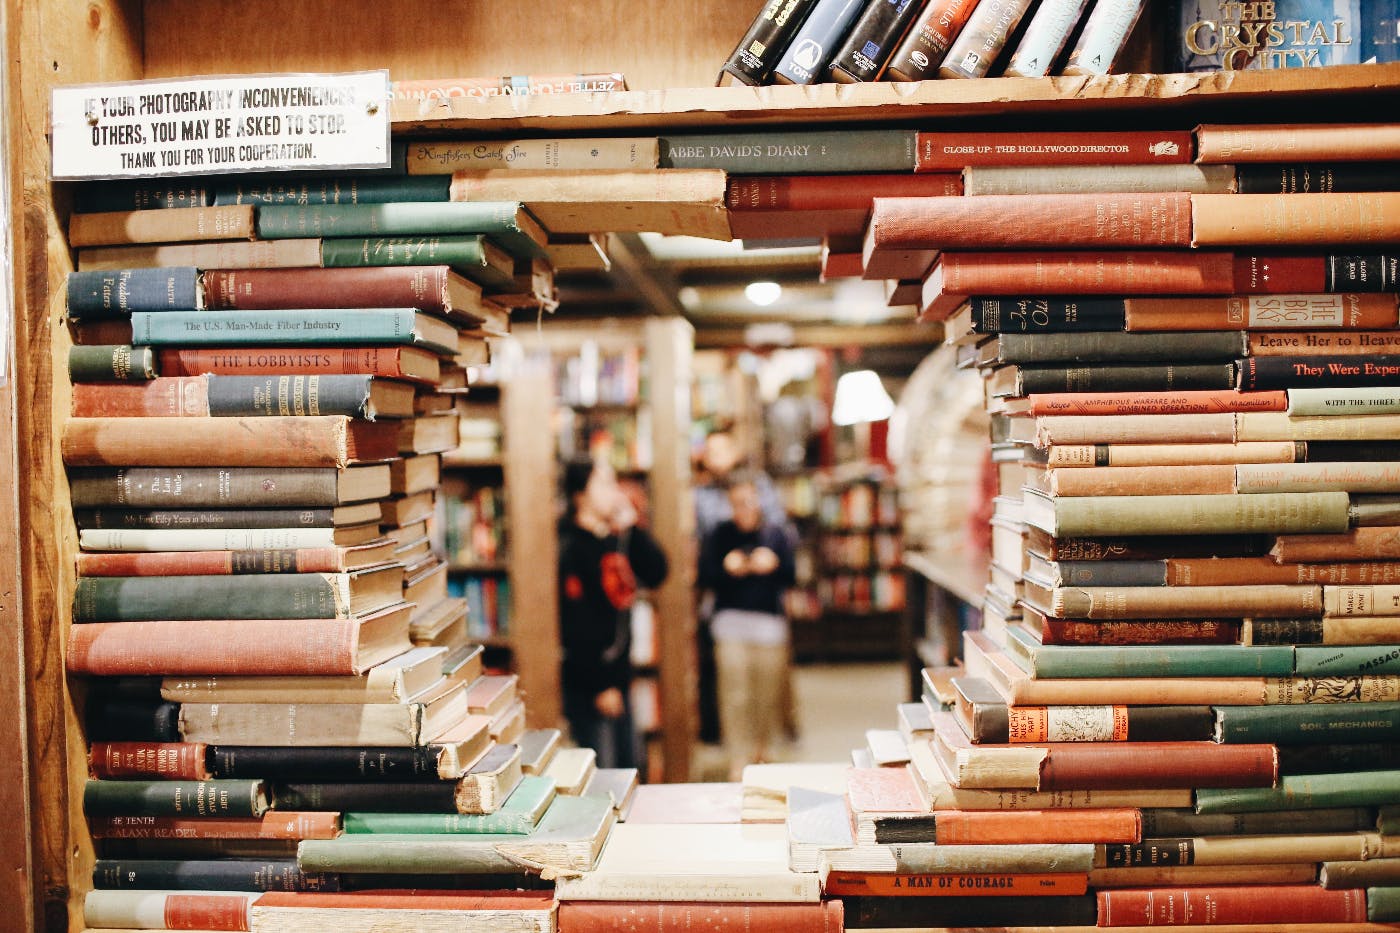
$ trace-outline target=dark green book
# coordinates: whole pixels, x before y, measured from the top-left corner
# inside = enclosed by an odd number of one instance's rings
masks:
[[[984,365],[1000,363],[1042,364],[1057,363],[1181,363],[1232,362],[1248,352],[1247,334],[1235,331],[1216,332],[1124,333],[1002,334],[978,349],[978,362]]]
[[[313,573],[270,575],[197,575],[173,577],[85,577],[78,579],[73,600],[73,622],[229,619],[325,619],[348,618],[357,613],[372,611],[397,600],[384,583],[397,572],[401,578],[401,567],[397,565],[347,573]]]
[[[498,811],[488,814],[347,812],[343,816],[345,834],[449,835],[468,834],[525,835],[532,832],[556,796],[553,778],[527,774]]]
[[[1364,743],[1286,745],[1279,747],[1279,772],[1283,775],[1338,773],[1348,771],[1400,770],[1400,743],[1390,742]],[[1400,824],[1394,834],[1400,834]]]
[[[752,130],[721,133],[661,137],[659,164],[660,168],[718,169],[741,174],[808,174],[912,172],[915,166],[915,130],[864,129],[856,130],[765,132]]]
[[[282,859],[259,859],[179,860],[157,859],[97,859],[93,873],[94,888],[102,890],[266,891],[338,891],[337,875],[303,871],[295,858]]]
[[[1217,741],[1225,743],[1270,743],[1285,745],[1386,741],[1400,739],[1400,702],[1347,703],[1252,706],[1215,706]]]
[[[1292,676],[1293,650],[1290,646],[1247,647],[1234,645],[1126,646],[1043,646],[1036,636],[1019,627],[1007,629],[1007,653],[1030,673],[1042,678]]]
[[[151,347],[124,345],[79,345],[70,348],[68,359],[69,378],[73,382],[99,382],[106,381],[129,382],[147,382],[159,375],[155,351]]]
[[[1196,812],[1201,813],[1231,813],[1382,805],[1400,799],[1400,770],[1281,776],[1275,788],[1204,788],[1196,790]]]
[[[253,204],[258,205],[314,205],[373,204],[407,202],[445,202],[450,200],[451,174],[441,175],[375,175],[308,178],[290,178],[286,176],[267,178],[243,178],[215,183],[213,201],[215,205]]]
[[[513,287],[515,263],[510,254],[493,244],[483,235],[444,237],[386,237],[334,238],[321,240],[322,265],[329,268],[419,265],[446,265],[486,289],[505,289]]]
[[[1384,835],[1400,835],[1400,805],[1387,805],[1379,808],[1377,825],[1380,832]]]
[[[75,211],[81,213],[96,213],[156,209],[181,208],[206,206],[212,203],[212,192],[209,180],[197,178],[171,178],[133,181],[104,181],[79,184],[76,188]]]
[[[137,312],[132,315],[133,344],[160,346],[314,346],[419,345],[431,350],[455,354],[459,346],[458,330],[454,325],[412,308],[355,308],[351,309],[318,309],[178,312]]]
[[[1373,887],[1366,888],[1367,918],[1371,923],[1387,923],[1400,921],[1400,886]]]
[[[1300,647],[1296,649],[1295,671],[1298,676],[1312,676],[1325,677],[1332,676],[1400,674],[1400,645],[1385,645]]]
[[[84,792],[84,813],[90,816],[215,817],[261,817],[269,806],[263,781],[242,780],[179,781],[159,780],[104,780],[88,779]]]
[[[258,209],[257,233],[263,239],[318,237],[424,237],[484,234],[513,256],[520,258],[545,258],[546,232],[520,202],[483,202],[399,203],[360,205],[272,205]]]
[[[1142,836],[1146,838],[1333,833],[1359,831],[1374,831],[1376,827],[1376,811],[1367,807],[1342,807],[1284,812],[1244,813],[1197,813],[1189,809],[1145,808],[1141,810]]]
[[[1154,365],[1098,364],[1075,366],[1016,366],[997,369],[990,376],[989,392],[995,396],[1022,396],[1039,393],[1228,390],[1234,387],[1236,372],[1235,363],[1199,364],[1163,364]]]

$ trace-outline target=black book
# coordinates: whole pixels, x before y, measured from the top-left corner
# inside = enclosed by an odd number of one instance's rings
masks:
[[[1027,896],[984,897],[966,896],[911,897],[907,896],[859,896],[843,897],[846,928],[978,927],[1046,925],[1095,926],[1097,919],[1096,897],[1091,894],[1082,896],[1035,897]]]
[[[1278,745],[1280,775],[1329,774],[1334,773],[1400,769],[1400,743],[1390,742],[1372,743],[1321,744],[1311,745]],[[1359,697],[1343,696],[1337,700],[1359,700]]]
[[[171,178],[136,181],[108,181],[79,184],[75,193],[75,212],[94,213],[156,209],[200,207],[212,204],[213,190],[208,180],[200,178]]]
[[[1248,625],[1249,637],[1248,643],[1255,646],[1278,645],[1319,645],[1324,643],[1325,621],[1320,618],[1259,618],[1250,620]]]
[[[954,337],[969,334],[1122,332],[1126,324],[1126,299],[1117,298],[1031,297],[1011,296],[971,297],[964,309],[953,315],[946,325],[947,332]]]
[[[1056,538],[1039,529],[1031,528],[1027,532],[1027,549],[1050,560],[1155,560],[1172,558],[1253,557],[1267,555],[1272,545],[1272,535],[1188,535],[1176,536],[1066,537]]]
[[[761,10],[722,68],[720,79],[722,84],[727,76],[737,82],[748,85],[760,85],[764,82],[818,0],[764,0]]]
[[[1244,194],[1254,194],[1400,191],[1400,163],[1353,162],[1340,163],[1240,164],[1236,166],[1237,192]]]
[[[1306,462],[1379,462],[1400,461],[1400,442],[1320,441],[1302,442],[1304,450],[1304,458]]]
[[[1227,390],[1234,387],[1236,368],[1233,363],[1190,365],[1175,365],[1165,363],[1064,366],[1008,366],[995,371],[989,380],[988,391],[991,396],[1022,397],[1033,393],[1170,391],[1193,390]]]
[[[1216,813],[1198,814],[1193,809],[1146,808],[1141,811],[1143,841],[1165,837],[1231,836],[1239,835],[1271,835],[1285,833],[1338,833],[1358,831],[1374,831],[1376,827],[1376,812],[1368,807],[1343,807],[1244,813]]]
[[[432,747],[405,748],[395,747],[279,747],[216,745],[208,748],[207,763],[211,776],[219,778],[242,778],[297,782],[297,787],[309,782],[439,782],[438,765],[439,750]]]
[[[1116,843],[1103,845],[1104,867],[1112,868],[1127,867],[1172,867],[1194,864],[1194,846],[1192,837],[1146,839],[1133,844]]]
[[[332,873],[302,872],[295,858],[261,860],[205,860],[99,859],[94,863],[93,880],[96,889],[140,890],[291,891],[337,891],[339,876]]]
[[[858,19],[849,36],[834,56],[830,68],[832,78],[841,83],[867,82],[877,80],[915,18],[928,0],[877,0],[869,4]]]
[[[1239,388],[1243,390],[1257,390],[1299,388],[1378,386],[1394,385],[1400,379],[1400,356],[1381,355],[1366,357],[1306,356],[1301,355],[1284,357],[1248,357],[1239,362]]]
[[[319,783],[278,783],[271,786],[275,809],[298,811],[353,811],[407,813],[457,813],[455,796],[456,782],[437,781],[412,783],[401,782]]]
[[[1377,255],[1330,255],[1326,257],[1327,291],[1334,293],[1388,293],[1400,291],[1400,255]]]
[[[1062,363],[1196,363],[1234,361],[1247,352],[1246,334],[1236,331],[1143,333],[1066,333],[1002,334],[978,348],[978,364],[983,365],[1002,363],[1040,364]]]
[[[125,699],[105,700],[89,697],[84,716],[88,741],[180,742],[179,720],[180,704],[169,702]]]

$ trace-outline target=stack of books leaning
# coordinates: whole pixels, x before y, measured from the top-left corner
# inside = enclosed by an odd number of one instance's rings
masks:
[[[448,596],[438,495],[440,455],[459,445],[456,394],[466,390],[466,367],[487,362],[488,340],[506,333],[510,307],[552,302],[543,230],[519,203],[448,204],[446,178],[363,175],[97,185],[80,189],[69,232],[80,265],[67,282],[72,409],[61,442],[80,549],[66,659],[85,713],[91,776],[82,799],[97,853],[84,918],[89,928],[344,929],[489,918],[551,929],[554,900],[537,879],[541,871],[589,866],[636,774],[596,774],[590,750],[559,751],[557,730],[528,731],[515,676],[484,671],[481,648],[468,642],[465,601]]]
[[[909,742],[938,844],[947,820],[1017,827],[985,864],[1013,874],[1047,871],[1047,862],[1026,861],[1032,843],[1084,845],[1072,862],[1088,890],[1004,923],[1118,926],[1236,924],[1252,930],[1323,922],[1344,930],[1399,919],[1400,865],[1393,809],[1400,801],[1400,444],[1400,332],[1397,328],[1398,257],[1385,249],[1400,240],[1393,143],[1400,126],[1205,126],[1181,140],[1194,162],[1167,171],[1151,166],[1028,169],[1017,185],[1053,178],[1054,191],[875,201],[867,242],[877,250],[936,253],[921,290],[924,315],[941,320],[964,365],[983,372],[997,472],[991,571],[981,629],[964,635],[964,668],[946,682],[928,675],[929,735]],[[1226,190],[1177,190],[1172,179],[1190,176]],[[1275,193],[1239,192],[1269,182]]]

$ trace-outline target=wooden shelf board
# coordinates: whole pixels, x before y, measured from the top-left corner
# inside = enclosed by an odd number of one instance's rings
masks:
[[[890,123],[944,119],[1097,112],[1156,111],[1234,103],[1267,95],[1269,103],[1365,94],[1396,95],[1400,90],[1400,63],[1281,70],[1149,75],[1137,74],[1084,77],[1014,78],[761,87],[689,88],[585,94],[499,97],[484,99],[453,98],[393,102],[391,116],[394,132],[411,135],[445,134],[491,136],[517,132],[586,130],[604,131],[855,122]]]
[[[988,562],[985,555],[962,552],[956,556],[930,554],[922,552],[906,551],[903,556],[904,566],[920,574],[933,583],[969,605],[980,608],[988,574]]]

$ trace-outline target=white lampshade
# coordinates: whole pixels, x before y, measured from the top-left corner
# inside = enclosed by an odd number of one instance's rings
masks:
[[[832,415],[832,423],[843,426],[884,420],[890,417],[895,407],[894,402],[885,389],[877,373],[872,370],[859,370],[845,373],[839,379],[836,386]]]

